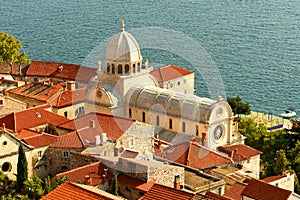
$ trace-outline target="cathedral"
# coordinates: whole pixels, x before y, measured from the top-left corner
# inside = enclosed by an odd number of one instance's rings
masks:
[[[122,21],[121,31],[112,37],[108,43],[106,50],[104,66],[99,62],[97,76],[91,79],[87,91],[87,97],[86,112],[97,112],[130,118],[162,128],[171,132],[192,135],[198,138],[204,146],[214,150],[219,146],[243,143],[243,137],[238,133],[237,128],[232,121],[234,117],[231,108],[228,103],[219,96],[217,100],[199,97],[185,92],[180,92],[161,87],[156,77],[151,74],[153,68],[148,65],[148,60],[143,61],[138,42],[130,33],[126,32],[124,22]]]

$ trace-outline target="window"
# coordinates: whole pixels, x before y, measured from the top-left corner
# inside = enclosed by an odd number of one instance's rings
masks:
[[[61,168],[61,172],[64,172],[69,170],[70,169],[66,166],[62,166]]]
[[[143,122],[147,121],[145,120],[146,116],[145,118],[145,112],[142,112],[142,122]]]
[[[38,82],[38,78],[36,77],[34,77],[34,82]]]
[[[182,122],[182,132],[184,133],[186,130],[186,126],[185,122]]]
[[[69,152],[65,151],[63,153],[63,158],[68,158],[69,156]]]
[[[158,114],[156,117],[156,125],[159,126],[160,122],[159,124],[160,119]]]
[[[221,195],[222,189],[220,186],[218,189],[218,194]]]
[[[125,73],[127,73],[128,75],[129,71],[129,65],[127,63],[125,66]]]
[[[38,158],[42,158],[42,151],[38,151]]]
[[[2,145],[5,146],[7,145],[7,141],[4,141]]]
[[[115,74],[115,65],[113,63],[111,66],[111,73],[114,74]]]
[[[79,87],[79,83],[77,82],[75,82],[75,89],[78,89]]]
[[[68,117],[68,112],[66,110],[64,113],[65,118],[66,117]]]
[[[184,78],[184,84],[188,83],[187,82],[186,78],[185,80]]]
[[[0,101],[0,105],[3,105],[3,100],[1,99]]]
[[[129,141],[129,147],[133,147],[134,143],[134,142],[132,137]]]
[[[133,63],[133,67],[132,70],[134,74],[136,70],[136,65],[134,64]]]
[[[196,136],[199,136],[199,127],[200,126],[196,125],[196,131],[195,129]]]
[[[7,162],[3,163],[3,164],[1,168],[3,172],[7,172],[11,171],[12,166],[10,162]]]
[[[110,73],[111,72],[110,67],[110,63],[107,63],[107,65],[106,72]]]
[[[184,93],[185,94],[187,94],[187,90],[185,88]]]
[[[173,87],[173,83],[171,83],[170,86],[171,89]]]
[[[172,119],[169,119],[169,129],[172,129]]]
[[[180,85],[180,81],[178,81],[177,85]]]
[[[130,191],[129,187],[126,186],[125,189],[126,191],[131,192],[131,189]]]
[[[122,70],[123,72],[122,68],[123,68],[121,64],[119,64],[118,67],[118,71],[117,72],[118,74],[122,74]]]
[[[132,118],[132,111],[130,107],[129,110],[129,118]]]

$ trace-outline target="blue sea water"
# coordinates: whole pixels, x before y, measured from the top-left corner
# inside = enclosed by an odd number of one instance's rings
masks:
[[[82,64],[90,52],[100,43],[120,31],[120,23],[121,19],[125,20],[127,31],[141,28],[158,27],[179,32],[192,39],[206,51],[214,62],[220,73],[228,97],[239,95],[244,101],[249,102],[253,110],[258,110],[278,114],[287,107],[295,107],[300,112],[300,86],[300,0],[294,0],[193,0],[172,0],[158,1],[150,0],[146,1],[138,0],[133,1],[115,0],[91,0],[87,1],[77,0],[12,0],[8,1],[0,0],[0,30],[11,34],[23,42],[23,48],[32,60],[40,60]],[[142,54],[149,59],[149,64],[159,63],[172,64],[191,69],[192,64],[180,56],[163,50],[143,48],[141,44]],[[197,94],[201,96],[209,96],[204,78],[200,76],[201,72],[201,66],[193,66],[198,68],[200,74],[197,74],[196,83]],[[189,48],[185,46],[181,48]]]

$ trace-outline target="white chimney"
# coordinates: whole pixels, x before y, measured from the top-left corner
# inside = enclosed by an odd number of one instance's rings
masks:
[[[101,142],[100,135],[96,135],[95,138],[95,145],[100,145]]]
[[[107,141],[107,137],[106,133],[102,133],[102,141],[105,142]]]

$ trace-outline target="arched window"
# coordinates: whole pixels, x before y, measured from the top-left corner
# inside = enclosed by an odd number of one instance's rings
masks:
[[[172,123],[172,119],[169,119],[169,129],[172,129],[173,128]]]
[[[136,67],[136,65],[134,63],[132,66],[132,73],[135,73]]]
[[[197,124],[195,128],[197,128],[195,130],[196,136],[199,136],[199,126]]]
[[[132,118],[132,111],[130,107],[129,110],[129,118]]]
[[[182,122],[182,132],[184,133],[186,130],[186,126],[185,122]]]
[[[160,123],[160,119],[158,114],[156,117],[156,124],[158,127]]]
[[[125,66],[125,73],[128,74],[129,72],[129,65],[127,63]]]
[[[3,172],[7,172],[11,171],[12,166],[10,162],[4,162],[1,168]]]
[[[107,65],[106,72],[109,73],[111,72],[111,67],[110,63],[107,63]]]
[[[115,74],[115,65],[113,63],[111,66],[111,73],[114,74]]]
[[[141,70],[140,63],[138,63],[137,66],[137,71],[140,72]]]
[[[122,65],[120,63],[118,66],[118,71],[117,72],[118,74],[122,74]]]

